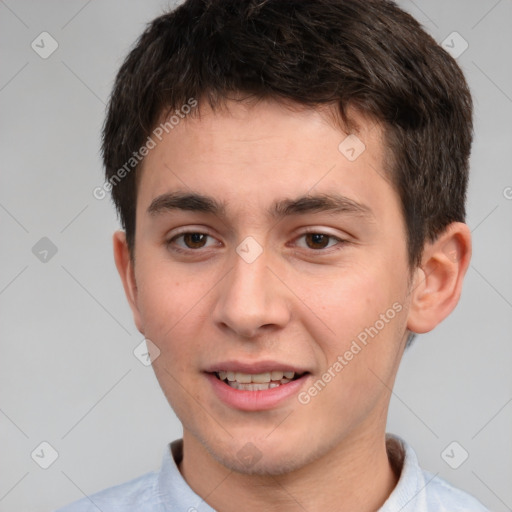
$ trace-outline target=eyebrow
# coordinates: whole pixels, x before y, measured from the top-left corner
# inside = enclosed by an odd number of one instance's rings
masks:
[[[273,205],[272,212],[274,217],[281,218],[288,216],[309,213],[318,213],[347,214],[365,217],[374,217],[372,210],[366,205],[357,202],[347,197],[337,194],[320,194],[316,195],[308,195],[293,199],[286,199],[278,201]]]
[[[148,213],[153,216],[174,210],[197,211],[197,212],[210,213],[221,215],[225,214],[225,205],[210,197],[194,193],[184,193],[176,192],[174,193],[166,193],[159,196],[153,200],[147,210]]]
[[[373,212],[368,206],[338,194],[323,194],[311,195],[310,194],[293,199],[283,199],[275,202],[269,210],[269,216],[278,219],[294,215],[303,215],[309,213],[321,213],[344,214],[370,218],[375,216]],[[155,198],[146,211],[152,216],[176,210],[192,211],[212,214],[225,217],[226,205],[209,196],[196,193],[171,192],[163,194]]]

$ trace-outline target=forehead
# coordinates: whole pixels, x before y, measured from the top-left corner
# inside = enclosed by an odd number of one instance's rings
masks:
[[[312,194],[340,194],[358,203],[371,204],[377,211],[397,202],[396,193],[388,181],[382,128],[379,124],[353,111],[348,114],[357,123],[358,131],[350,136],[337,125],[331,109],[295,108],[273,101],[264,101],[251,104],[229,101],[225,108],[213,111],[206,105],[201,105],[200,115],[187,115],[161,136],[144,160],[139,177],[137,211],[147,210],[156,197],[173,191],[192,192],[215,198],[224,205],[228,214],[239,214],[243,211],[266,209],[279,198],[296,197]]]

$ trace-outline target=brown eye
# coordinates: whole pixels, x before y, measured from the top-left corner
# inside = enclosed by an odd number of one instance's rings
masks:
[[[220,242],[213,236],[203,232],[188,231],[176,235],[165,242],[167,249],[176,253],[185,254],[189,256],[198,255],[196,256],[202,255],[212,249],[222,247],[222,243]]]
[[[331,238],[331,236],[319,233],[308,233],[304,235],[308,248],[313,249],[322,249],[328,246]]]
[[[201,248],[205,246],[208,235],[201,233],[186,233],[182,235],[184,243],[188,248],[192,249],[196,249]]]

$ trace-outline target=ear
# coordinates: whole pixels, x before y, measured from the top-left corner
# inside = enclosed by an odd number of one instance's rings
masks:
[[[122,231],[116,231],[113,236],[113,246],[115,263],[123,284],[124,290],[133,315],[136,326],[139,331],[144,335],[141,315],[137,303],[137,286],[135,278],[134,266],[130,256],[130,252],[126,240],[126,234]]]
[[[467,225],[460,222],[453,222],[445,230],[434,242],[426,244],[420,267],[416,269],[410,293],[411,299],[407,326],[412,332],[419,333],[429,332],[453,311],[459,300],[464,277],[468,268],[471,257],[471,234]]]

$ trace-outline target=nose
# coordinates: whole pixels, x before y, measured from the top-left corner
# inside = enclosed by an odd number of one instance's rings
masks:
[[[277,272],[269,267],[270,259],[266,250],[260,255],[255,261],[247,262],[236,253],[234,257],[234,265],[226,277],[220,284],[217,301],[213,313],[213,320],[223,330],[228,329],[244,338],[254,338],[264,333],[281,330],[290,321],[290,299],[287,295],[287,289],[276,276]]]

